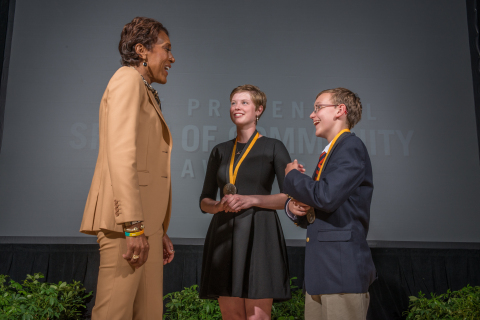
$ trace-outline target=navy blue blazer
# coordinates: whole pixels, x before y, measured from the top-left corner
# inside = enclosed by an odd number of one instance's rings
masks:
[[[345,293],[366,293],[370,284],[376,279],[376,273],[369,247],[366,240],[369,227],[370,213],[370,207],[373,190],[373,183],[371,162],[366,148],[362,141],[352,133],[343,133],[328,155],[319,182],[296,170],[291,170],[284,179],[283,191],[295,199],[311,206],[315,209],[316,218],[313,224],[308,223],[305,216],[301,217],[297,216],[292,220],[299,226],[307,229],[307,238],[305,258],[305,289],[311,295]]]

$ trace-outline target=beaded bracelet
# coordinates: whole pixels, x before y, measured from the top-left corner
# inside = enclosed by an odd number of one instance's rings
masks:
[[[144,234],[144,230],[140,230],[142,231],[136,232],[131,233],[125,232],[125,236],[130,237],[134,237],[139,236],[143,234]]]

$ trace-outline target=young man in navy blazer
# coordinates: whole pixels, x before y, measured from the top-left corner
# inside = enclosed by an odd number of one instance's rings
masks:
[[[338,88],[321,91],[317,96],[311,116],[316,136],[326,139],[329,143],[321,155],[313,178],[299,172],[304,168],[296,160],[288,165],[285,170],[284,192],[290,195],[285,208],[288,216],[296,225],[307,229],[305,265],[305,287],[306,291],[305,320],[320,319],[324,320],[345,319],[352,320],[365,319],[370,301],[368,287],[376,279],[376,271],[366,239],[368,233],[373,185],[371,162],[366,148],[361,140],[349,131],[361,120],[362,107],[359,97],[348,89]]]

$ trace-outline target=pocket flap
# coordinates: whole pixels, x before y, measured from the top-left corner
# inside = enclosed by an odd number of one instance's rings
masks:
[[[140,186],[148,186],[150,182],[150,176],[149,172],[138,172],[139,187]]]
[[[349,241],[351,239],[351,235],[352,231],[350,230],[330,230],[326,231],[319,231],[317,236],[317,240],[319,241],[328,242],[345,241]]]

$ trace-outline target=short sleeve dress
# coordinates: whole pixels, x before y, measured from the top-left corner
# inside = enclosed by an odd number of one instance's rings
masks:
[[[220,296],[236,297],[254,299],[272,298],[276,300],[286,300],[291,299],[287,254],[282,228],[276,210],[253,207],[235,213],[219,212],[213,215],[206,237],[204,246],[200,293],[202,299],[216,299]],[[281,141],[263,136],[257,140],[239,168],[236,180],[237,193],[243,195],[270,195],[273,183],[276,175],[281,192],[284,179],[284,169],[291,160],[288,152]],[[219,190],[223,199],[223,188],[227,182],[227,173],[235,140],[231,140],[214,146],[210,156],[200,202],[205,198],[215,199]],[[241,150],[241,145],[237,143],[237,148]]]

